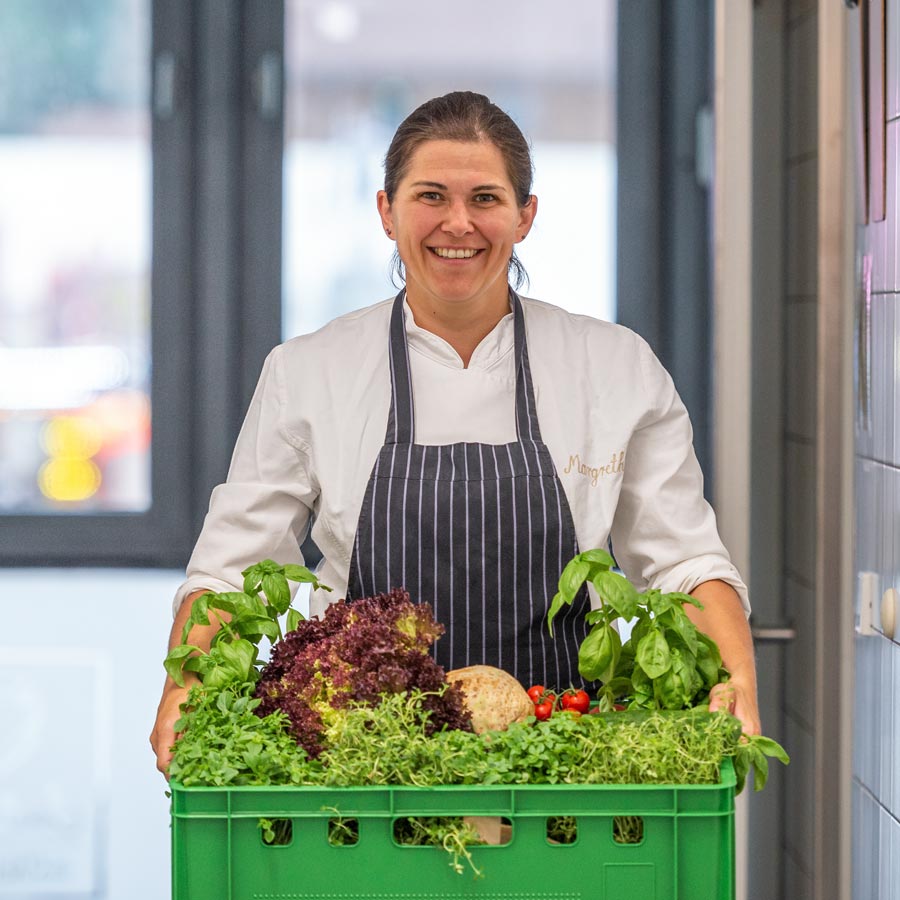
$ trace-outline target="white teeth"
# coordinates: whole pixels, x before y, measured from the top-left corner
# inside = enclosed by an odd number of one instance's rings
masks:
[[[437,248],[434,248],[435,253],[443,258],[454,259],[471,258],[479,251],[471,249]]]

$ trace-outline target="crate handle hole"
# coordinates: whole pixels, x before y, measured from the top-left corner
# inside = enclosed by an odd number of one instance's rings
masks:
[[[546,821],[546,837],[548,842],[552,844],[567,845],[573,844],[577,842],[577,820],[576,816],[567,815],[548,817]]]
[[[359,820],[355,818],[340,818],[332,818],[328,820],[328,842],[333,846],[347,847],[356,845],[359,840]]]
[[[512,840],[512,823],[509,818],[496,816],[411,816],[394,819],[393,834],[394,842],[401,846],[434,846],[446,848],[455,845],[462,847],[470,845],[506,845]]]
[[[292,842],[293,834],[293,824],[291,819],[280,818],[276,819],[272,819],[260,818],[259,825],[262,843],[267,846],[287,846]]]
[[[629,816],[617,816],[613,817],[613,838],[616,843],[623,844],[639,844],[643,842],[644,838],[644,822],[643,817],[631,815]]]

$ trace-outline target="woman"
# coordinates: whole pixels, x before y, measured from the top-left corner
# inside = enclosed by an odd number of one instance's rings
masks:
[[[212,493],[210,510],[177,598],[172,641],[177,644],[193,598],[204,592],[240,589],[242,568],[264,558],[299,563],[299,545],[312,519],[312,536],[325,557],[317,575],[339,597],[358,598],[403,585],[415,599],[430,602],[446,630],[435,651],[448,669],[481,662],[505,668],[525,684],[535,682],[561,687],[578,682],[577,648],[585,633],[586,591],[548,638],[544,617],[562,567],[580,549],[606,546],[610,538],[620,567],[637,586],[691,592],[705,607],[687,612],[719,645],[733,680],[714,689],[710,706],[731,708],[751,734],[759,731],[753,649],[747,622],[747,591],[718,537],[713,512],[705,501],[688,418],[669,377],[642,339],[626,329],[515,295],[508,275],[523,275],[513,248],[528,235],[537,211],[529,146],[513,121],[482,95],[459,91],[424,103],[401,124],[386,155],[384,188],[376,199],[384,231],[396,244],[396,265],[406,287],[397,297],[335,320],[316,333],[291,340],[270,353],[237,443],[228,479]],[[168,764],[178,709],[187,691],[167,680],[151,740],[163,771]],[[213,630],[197,627],[190,642],[207,647]],[[310,611],[320,613],[328,599],[313,594]]]

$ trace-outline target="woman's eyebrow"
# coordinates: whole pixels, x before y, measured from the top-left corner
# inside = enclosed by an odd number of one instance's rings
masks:
[[[420,180],[412,184],[413,187],[428,187],[443,190],[449,190],[446,184],[432,181]],[[503,185],[497,184],[484,184],[471,188],[472,192],[497,191],[505,191],[506,189]]]

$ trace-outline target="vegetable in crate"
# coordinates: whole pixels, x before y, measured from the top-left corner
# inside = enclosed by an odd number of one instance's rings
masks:
[[[322,731],[351,704],[362,702],[376,707],[384,694],[418,689],[424,693],[423,710],[429,714],[428,725],[431,734],[444,728],[471,730],[471,715],[465,710],[461,691],[457,686],[442,690],[446,683],[445,672],[430,655],[431,646],[444,630],[434,619],[430,606],[413,603],[406,591],[401,590],[349,602],[345,600],[330,605],[322,618],[303,621],[274,646],[269,663],[262,669],[255,693],[261,700],[257,713],[264,716],[279,709],[289,717],[291,733],[312,758],[322,752]]]
[[[465,705],[471,714],[473,728],[476,733],[504,730],[512,723],[524,721],[534,710],[533,703],[522,685],[510,674],[498,668],[485,665],[475,665],[449,671],[446,676],[449,683],[458,685],[463,692]]]
[[[611,710],[624,704],[629,708],[678,710],[695,707],[708,702],[710,689],[727,677],[716,642],[699,630],[683,610],[686,603],[702,608],[701,604],[690,595],[678,592],[666,593],[652,589],[641,594],[624,576],[613,571],[614,559],[600,548],[576,555],[564,568],[548,614],[548,627],[552,635],[552,621],[564,605],[570,605],[586,580],[593,585],[602,601],[600,607],[587,614],[586,620],[592,627],[579,649],[579,672],[588,680],[602,683],[598,695],[601,710]],[[634,621],[629,639],[623,644],[613,623],[620,618]]]

